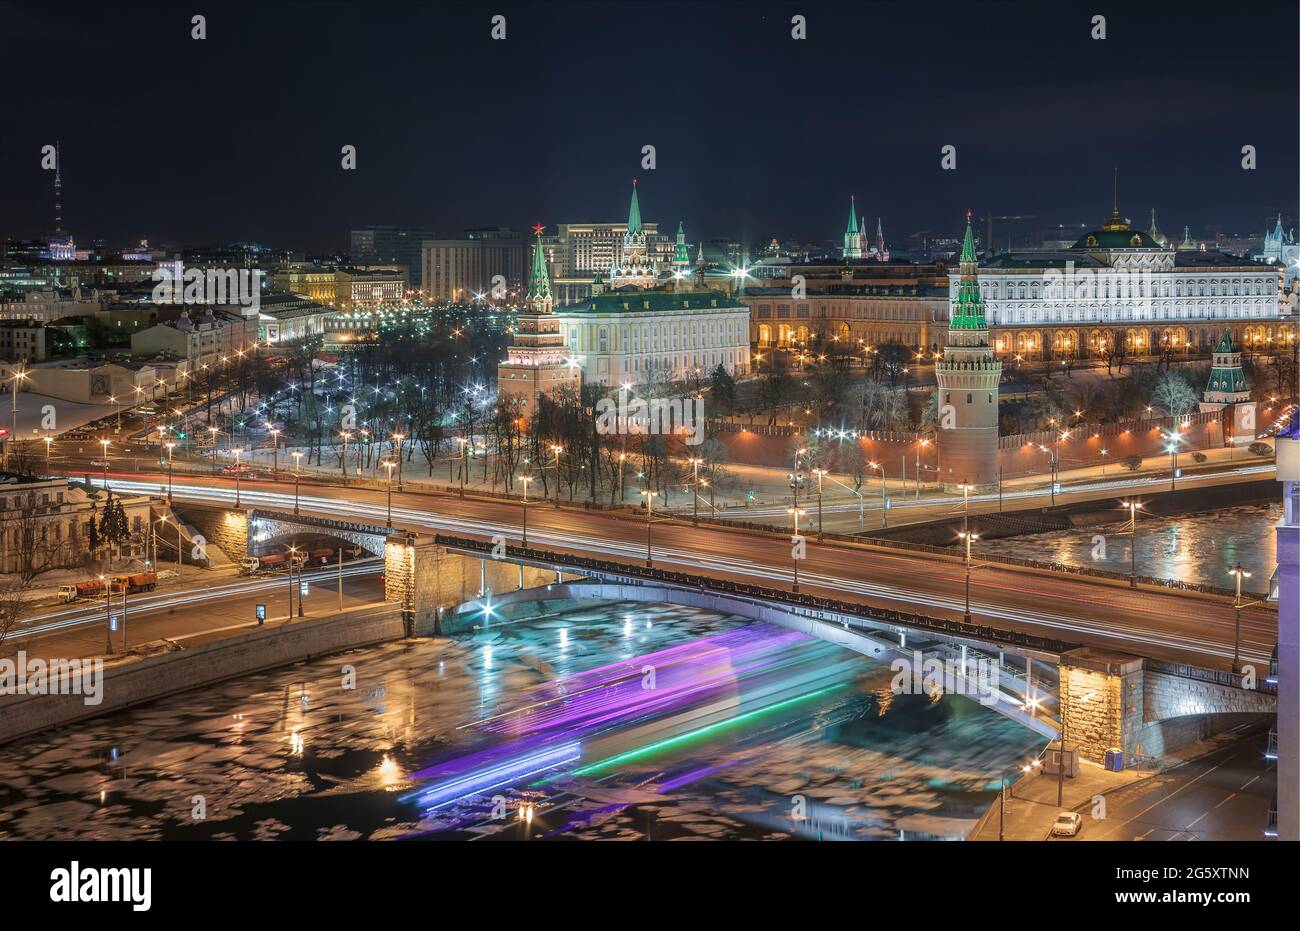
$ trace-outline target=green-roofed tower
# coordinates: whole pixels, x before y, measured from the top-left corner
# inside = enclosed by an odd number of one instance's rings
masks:
[[[1202,412],[1221,412],[1218,423],[1223,445],[1248,445],[1256,440],[1256,403],[1251,400],[1249,387],[1242,366],[1242,354],[1226,326],[1222,335],[1212,352],[1212,366],[1199,407]]]
[[[967,211],[965,236],[959,259],[959,274],[950,303],[950,324],[942,361],[935,364],[938,395],[936,444],[938,449],[940,478],[945,488],[954,491],[967,483],[979,491],[996,487],[998,472],[998,394],[1002,365],[991,348],[983,301],[980,290],[970,211]]]
[[[639,234],[643,233],[643,228],[637,192],[637,180],[633,179],[627,226],[627,233],[632,234]]]
[[[845,259],[854,259],[862,257],[861,242],[854,195],[851,195],[850,209],[847,227],[844,236],[843,254]]]
[[[1250,400],[1250,391],[1241,363],[1241,351],[1235,344],[1229,331],[1226,327],[1212,354],[1212,366],[1203,397],[1205,402],[1216,404],[1234,404]]]
[[[554,305],[551,287],[541,235],[543,227],[539,224],[534,227],[535,239],[528,285],[524,300],[525,307],[534,313],[549,313]]]
[[[609,286],[612,290],[630,285],[643,288],[652,287],[657,283],[658,264],[650,259],[648,251],[648,238],[642,222],[637,191],[637,182],[634,178],[627,225],[619,252],[611,265]]]
[[[506,360],[498,364],[498,394],[518,405],[520,414],[529,418],[536,409],[540,395],[580,391],[582,371],[573,363],[560,331],[559,321],[554,312],[554,303],[542,239],[543,227],[539,224],[534,227],[535,239],[528,286],[521,309],[516,317]]]
[[[679,220],[679,226],[676,235],[676,239],[672,264],[675,271],[684,271],[690,264],[690,259],[685,238],[683,225]]]

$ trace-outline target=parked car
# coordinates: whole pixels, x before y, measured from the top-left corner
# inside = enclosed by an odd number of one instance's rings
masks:
[[[1060,812],[1051,829],[1052,836],[1073,837],[1080,833],[1082,825],[1082,815],[1076,812]]]
[[[257,478],[257,473],[249,467],[241,465],[232,465],[222,468],[222,474],[232,477],[238,476],[241,480],[252,480]]]
[[[110,464],[107,460],[99,459],[93,459],[89,462],[91,466],[103,468],[108,468]]]

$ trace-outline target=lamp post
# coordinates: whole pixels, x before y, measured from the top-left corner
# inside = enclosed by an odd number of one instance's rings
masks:
[[[823,480],[828,471],[823,468],[815,468],[812,470],[817,479],[818,511],[818,542],[823,542]]]
[[[973,541],[979,538],[979,534],[964,530],[957,535],[965,543],[965,599],[963,619],[966,624],[971,624],[970,596],[971,590],[971,572],[972,568],[971,555],[971,546]]]
[[[212,467],[215,473],[217,464],[216,454],[217,448],[217,437],[220,432],[216,426],[209,426],[208,429],[210,436],[211,457]]]
[[[398,486],[400,491],[403,485],[402,472],[402,461],[403,457],[402,448],[402,441],[406,438],[404,434],[394,432],[391,436],[396,445],[398,476]],[[463,485],[462,487],[462,497],[463,495]]]
[[[551,448],[555,456],[554,465],[556,476],[556,488],[554,504],[558,509],[560,502],[560,470],[559,466],[560,460],[560,455],[563,451],[563,447],[559,445],[552,445]]]
[[[395,463],[386,460],[379,465],[387,469],[387,527],[392,528],[391,510],[392,508],[392,471]]]
[[[1252,573],[1239,564],[1232,568],[1228,570],[1231,575],[1235,576],[1236,590],[1234,601],[1235,620],[1234,629],[1234,648],[1232,668],[1233,673],[1238,670],[1240,641],[1241,610],[1244,605],[1242,601],[1242,578],[1250,578]]]
[[[168,483],[168,503],[171,504],[173,499],[173,452],[176,444],[173,442],[169,442],[164,445],[167,451]]]
[[[105,489],[107,488],[107,480],[108,458],[107,451],[110,445],[110,441],[102,438],[99,442],[102,448],[101,459],[103,474],[102,482]]]
[[[521,479],[523,486],[523,512],[522,535],[522,545],[525,549],[528,545],[527,538],[527,517],[528,495],[528,484],[533,479],[529,476],[522,476]]]
[[[1171,469],[1171,491],[1176,490],[1176,481],[1178,470],[1177,460],[1178,452],[1178,446],[1182,438],[1180,433],[1176,430],[1166,435],[1169,443],[1166,450],[1170,453]]]
[[[338,432],[343,441],[343,449],[341,463],[342,476],[345,487],[348,482],[347,466],[348,442],[351,436],[351,432],[346,430]]]
[[[281,431],[279,428],[273,428],[268,422],[267,430],[272,439],[273,445],[273,475],[278,481],[278,437]]]
[[[1130,572],[1129,576],[1130,588],[1136,588],[1136,513],[1143,505],[1139,502],[1132,500],[1120,502],[1122,506],[1128,509],[1130,514],[1129,531],[1131,539],[1130,550]]]
[[[693,457],[689,459],[693,471],[692,488],[693,518],[692,525],[698,527],[699,474],[697,469],[702,460],[697,457]]]
[[[114,651],[111,640],[111,578],[101,574],[98,578],[103,582],[105,589],[105,604],[106,644],[105,651],[107,655],[112,655]]]
[[[298,552],[296,545],[292,545],[288,547],[288,569],[289,593],[288,620],[292,621],[294,614],[294,570],[296,559]]]
[[[28,377],[25,367],[13,372],[11,379],[11,425],[8,437],[4,440],[3,468],[8,469],[10,445],[17,440],[17,397],[19,382]]]
[[[240,478],[241,472],[240,461],[240,457],[243,451],[242,448],[236,448],[232,450],[235,459],[235,487],[236,493],[235,504],[236,508],[240,507]]]
[[[888,512],[887,481],[883,464],[873,462],[869,462],[869,467],[879,471],[881,480],[882,510],[882,528],[888,528]]]
[[[927,439],[922,439],[918,441],[915,453],[915,466],[914,470],[915,486],[914,500],[919,500],[920,487],[921,483],[920,460],[920,452],[923,447],[928,447],[930,441]]]
[[[618,471],[619,499],[621,504],[625,499],[625,490],[623,478],[623,473],[626,454],[621,452],[618,457]]]
[[[647,542],[646,567],[653,567],[652,552],[652,523],[653,501],[659,492],[649,489],[643,489],[640,494],[646,499],[647,515]]]
[[[301,458],[303,454],[301,451],[295,450],[292,454],[295,461],[295,473],[294,471],[295,482],[294,513],[299,514],[299,493],[300,471]]]
[[[787,513],[791,514],[793,519],[792,556],[793,568],[793,585],[792,592],[799,593],[799,572],[798,568],[800,558],[799,554],[802,541],[799,534],[799,518],[807,513],[802,509],[795,507],[787,508]]]
[[[42,438],[46,446],[46,455],[45,459],[46,471],[46,476],[49,476],[50,466],[51,444],[52,446],[53,438],[48,435]]]

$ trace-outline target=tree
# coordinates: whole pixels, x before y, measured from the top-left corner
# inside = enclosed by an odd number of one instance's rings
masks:
[[[120,554],[121,547],[131,540],[128,523],[124,509],[119,500],[114,499],[110,488],[103,513],[101,517],[99,529],[99,536],[105,544],[113,549],[115,555]]]
[[[18,626],[30,605],[27,596],[28,582],[24,581],[15,582],[9,581],[0,584],[0,645],[4,642]]]
[[[710,399],[713,403],[715,416],[725,416],[730,414],[734,409],[736,402],[736,385],[734,380],[721,362],[710,375],[709,384],[709,391]]]
[[[872,365],[872,374],[875,379],[887,381],[891,389],[896,389],[912,356],[912,351],[898,340],[890,340],[879,347],[873,356]]]
[[[1165,412],[1166,416],[1173,418],[1179,418],[1190,412],[1197,402],[1197,394],[1181,373],[1169,371],[1158,382],[1151,396],[1153,405]]]

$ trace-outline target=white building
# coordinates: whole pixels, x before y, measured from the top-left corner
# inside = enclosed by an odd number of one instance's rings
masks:
[[[1150,354],[1166,343],[1180,351],[1210,352],[1228,322],[1247,345],[1283,337],[1277,270],[1249,259],[1215,251],[1183,250],[1159,243],[1146,232],[1134,230],[1114,212],[1101,229],[1083,234],[1069,250],[1008,252],[986,259],[979,269],[979,286],[996,349],[1030,358],[1101,355],[1110,340],[1123,338],[1132,354]],[[954,275],[949,282],[950,298],[957,299],[958,280]]]
[[[612,386],[643,383],[656,376],[682,378],[695,372],[704,378],[720,364],[735,378],[749,373],[749,309],[745,304],[718,292],[706,290],[648,290],[632,287],[600,294],[584,302],[556,308],[561,337],[571,357],[580,365],[585,383]]]

